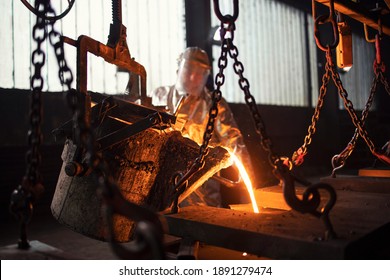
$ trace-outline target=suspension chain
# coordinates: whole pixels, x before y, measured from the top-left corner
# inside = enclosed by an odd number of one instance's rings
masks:
[[[75,3],[75,0],[67,0],[68,4],[68,6],[66,10],[64,11],[59,15],[48,16],[48,14],[41,11],[37,8],[32,7],[27,0],[21,0],[22,3],[33,13],[38,17],[44,20],[51,21],[53,22],[62,18],[66,16],[72,8],[74,3]]]
[[[251,112],[257,134],[260,136],[262,148],[268,153],[268,160],[273,170],[274,175],[280,180],[280,183],[283,187],[284,197],[286,201],[293,209],[302,213],[310,213],[321,218],[324,222],[327,230],[327,234],[330,238],[335,236],[332,225],[329,219],[329,213],[336,200],[336,194],[331,186],[324,184],[311,185],[306,191],[302,199],[297,198],[294,183],[297,178],[291,174],[289,169],[293,168],[290,160],[283,157],[279,157],[274,151],[271,139],[268,137],[263,119],[260,115],[255,99],[251,93],[249,81],[243,76],[244,66],[238,58],[239,53],[237,48],[233,43],[235,26],[235,22],[238,16],[238,0],[234,0],[234,16],[227,15],[223,16],[219,10],[219,4],[218,0],[214,0],[214,9],[217,16],[221,21],[221,25],[222,51],[226,48],[229,52],[229,56],[234,60],[233,67],[234,71],[239,77],[238,83],[245,96],[245,101]],[[330,79],[330,69],[328,69],[327,74],[323,81],[322,91],[317,112],[313,118],[313,123],[310,129],[306,146],[311,142],[311,136],[315,131],[315,127],[323,101],[323,98],[326,92],[326,86]],[[317,210],[321,200],[320,197],[319,189],[325,189],[329,194],[329,201],[321,211]],[[225,39],[226,32],[230,32],[231,36]],[[224,28],[227,24],[228,28]],[[309,183],[305,181],[304,184]]]
[[[327,52],[327,60],[329,61],[332,78],[337,88],[339,95],[343,101],[345,107],[351,118],[353,123],[358,131],[359,134],[365,142],[369,148],[372,154],[377,157],[381,160],[389,164],[390,164],[390,160],[387,156],[380,153],[376,148],[374,144],[370,138],[367,131],[364,127],[363,123],[358,118],[353,106],[352,102],[348,99],[348,95],[347,91],[343,88],[342,82],[338,73],[335,66],[332,61],[331,54]]]
[[[219,71],[216,75],[215,79],[216,89],[212,93],[212,104],[209,110],[209,116],[205,131],[203,137],[203,142],[200,148],[198,158],[195,160],[200,167],[204,165],[204,160],[209,151],[209,146],[208,146],[213,134],[215,123],[214,125],[216,119],[218,115],[218,105],[222,98],[221,86],[225,83],[225,76],[223,72],[227,65],[227,52],[228,48],[226,39],[224,39],[222,44],[220,56],[218,62]]]
[[[314,23],[314,35],[317,46],[322,50],[328,53],[333,49],[337,47],[339,41],[337,24],[334,18],[334,5],[331,0],[329,10],[329,15],[321,15],[317,17],[316,4],[314,0],[312,2],[312,8]],[[327,59],[325,66],[325,72],[322,78],[322,83],[317,103],[313,115],[311,119],[311,123],[308,128],[307,132],[308,132],[304,139],[303,145],[296,150],[292,156],[290,165],[292,169],[293,165],[298,166],[302,164],[307,153],[307,148],[311,143],[316,130],[317,123],[320,117],[320,114],[323,107],[324,99],[326,95],[329,82],[331,78],[331,73],[330,64]],[[332,43],[325,45],[321,42],[320,36],[319,24],[325,24],[330,23],[332,27],[333,41]]]
[[[375,42],[376,57],[374,61],[373,66],[374,77],[370,91],[370,94],[364,109],[362,112],[361,122],[363,126],[368,115],[370,107],[371,107],[378,83],[381,82],[384,86],[386,91],[390,96],[390,90],[389,85],[385,77],[385,65],[381,58],[380,44],[381,36],[381,31],[376,35],[374,40],[366,40],[369,42]],[[357,127],[351,140],[346,147],[340,154],[336,155],[332,158],[332,167],[333,165],[332,177],[335,177],[335,172],[344,166],[346,161],[353,151],[356,145],[357,140],[359,136],[359,130]],[[381,155],[379,155],[380,158],[389,164],[389,160],[385,158]],[[369,147],[372,153],[372,146]]]
[[[205,162],[205,158],[209,152],[209,143],[212,137],[214,129],[216,119],[218,115],[218,105],[222,98],[221,88],[225,81],[224,71],[227,66],[228,41],[225,37],[225,33],[230,30],[223,28],[221,30],[221,41],[222,39],[221,53],[218,62],[219,72],[216,74],[215,79],[216,88],[212,91],[212,104],[209,110],[208,119],[203,137],[203,141],[200,147],[198,156],[188,171],[184,175],[179,178],[174,187],[174,202],[172,208],[172,212],[177,212],[178,197],[184,192],[188,185],[188,181],[192,175],[203,167]]]
[[[69,91],[73,78],[72,74],[66,63],[63,48],[63,43],[59,33],[54,30],[54,22],[50,22],[51,31],[48,33],[45,17],[37,16],[35,24],[33,28],[32,35],[33,39],[36,43],[36,48],[32,53],[32,64],[34,68],[34,72],[31,78],[30,85],[32,92],[32,96],[30,114],[30,129],[28,133],[28,143],[29,149],[26,153],[26,171],[21,184],[14,191],[11,196],[10,209],[13,214],[19,219],[21,225],[20,232],[19,248],[24,249],[30,248],[27,238],[27,225],[31,219],[33,208],[33,204],[39,197],[43,193],[44,189],[40,172],[41,159],[40,146],[43,139],[43,135],[41,130],[42,114],[42,92],[44,81],[42,74],[42,69],[45,63],[46,55],[42,45],[48,36],[51,43],[54,47],[59,66],[59,74],[61,83],[66,86]],[[50,1],[38,0],[35,3],[35,10],[43,15],[56,14],[50,5]]]
[[[41,71],[45,63],[46,57],[44,50],[42,48],[42,43],[47,39],[47,33],[45,29],[45,21],[37,18],[37,21],[33,29],[33,38],[37,45],[32,54],[32,63],[34,67],[34,72],[31,79],[30,86],[32,90],[32,97],[30,119],[31,128],[28,134],[28,144],[30,149],[27,153],[27,168],[26,177],[33,185],[42,180],[39,172],[39,167],[41,163],[41,156],[39,152],[39,147],[42,141],[41,123],[42,117],[42,91],[44,82],[43,80]],[[47,10],[47,6],[43,4],[39,9]]]
[[[388,94],[389,96],[390,94],[390,86],[388,82],[388,81],[384,75],[384,73],[382,72],[379,73],[381,83],[383,84],[385,89]]]
[[[308,134],[305,136],[303,145],[299,149],[293,153],[292,158],[292,163],[295,165],[300,165],[303,163],[305,155],[307,154],[307,147],[312,143],[312,138],[316,131],[316,126],[319,119],[321,111],[323,107],[324,101],[327,91],[328,86],[330,79],[330,68],[328,60],[325,65],[325,72],[322,78],[322,84],[320,88],[320,92],[317,104],[314,111],[311,121],[311,123],[308,128]]]
[[[43,192],[44,189],[40,172],[41,159],[40,146],[43,139],[43,135],[41,130],[42,114],[42,91],[44,83],[42,76],[42,69],[45,63],[46,56],[42,46],[47,37],[47,32],[45,22],[42,18],[37,17],[32,34],[33,39],[36,43],[36,48],[33,52],[31,57],[34,71],[30,81],[30,85],[32,92],[30,114],[30,129],[28,132],[28,144],[29,148],[26,154],[26,172],[20,185],[12,192],[10,203],[10,210],[18,219],[20,223],[20,237],[18,245],[20,249],[26,249],[30,247],[27,237],[27,225],[31,219],[33,208],[33,204]],[[36,1],[35,5],[37,12],[46,13],[49,11],[49,5],[43,1]]]
[[[234,60],[233,67],[235,72],[239,78],[238,82],[240,87],[243,92],[245,97],[245,101],[252,115],[255,127],[257,133],[260,137],[261,144],[263,148],[268,154],[268,160],[270,165],[275,168],[277,163],[281,158],[275,153],[273,149],[273,145],[271,140],[267,134],[265,124],[259,112],[254,96],[251,94],[249,81],[243,76],[244,68],[242,62],[238,58],[239,52],[237,48],[234,44],[232,39],[229,39],[228,42],[229,49],[229,53],[230,57]]]
[[[384,87],[388,95],[390,95],[390,86],[385,76],[385,71],[386,67],[383,61],[379,61],[375,60],[374,65],[374,72],[375,76],[379,76],[378,78]]]
[[[372,105],[377,88],[377,86],[383,76],[383,72],[384,68],[375,60],[373,65],[374,71],[374,78],[371,86],[370,93],[364,108],[362,112],[361,121],[362,125],[364,125],[369,113],[369,111]],[[335,177],[335,172],[344,166],[347,160],[354,150],[359,136],[359,132],[356,127],[354,134],[352,138],[343,151],[339,154],[335,155],[332,159],[332,165],[333,169],[331,177]]]

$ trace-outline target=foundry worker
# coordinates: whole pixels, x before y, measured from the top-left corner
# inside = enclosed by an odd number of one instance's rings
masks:
[[[181,129],[183,136],[191,139],[200,145],[203,143],[203,135],[208,121],[209,113],[209,109],[212,104],[212,95],[205,85],[210,74],[211,65],[207,53],[198,47],[189,47],[179,56],[178,61],[177,79],[175,85],[159,87],[149,94],[153,106],[164,106],[168,112],[177,116],[178,121],[183,120],[184,123]],[[209,144],[214,147],[221,146],[233,153],[243,162],[244,166],[249,168],[250,162],[248,153],[244,144],[242,134],[238,128],[231,111],[226,101],[222,98],[218,105],[218,116],[214,123],[214,129],[212,137]],[[191,194],[182,204],[194,204],[221,207],[221,199],[219,189],[219,183],[211,179]]]

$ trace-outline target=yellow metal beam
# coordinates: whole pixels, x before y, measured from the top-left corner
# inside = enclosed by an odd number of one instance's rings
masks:
[[[378,30],[378,19],[379,21],[378,13],[364,9],[362,5],[348,0],[334,0],[334,8],[341,13],[371,27],[376,30]],[[390,26],[382,21],[381,23],[382,29],[383,34],[390,36]],[[317,2],[329,6],[329,0],[314,0]],[[390,2],[390,1],[386,1],[386,3]]]

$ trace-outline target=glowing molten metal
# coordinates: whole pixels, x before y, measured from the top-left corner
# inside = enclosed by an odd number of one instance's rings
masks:
[[[249,176],[240,160],[232,153],[230,153],[230,155],[238,169],[241,177],[245,184],[247,189],[250,196],[251,201],[254,213],[259,213],[259,211],[255,197],[252,184],[250,179]]]

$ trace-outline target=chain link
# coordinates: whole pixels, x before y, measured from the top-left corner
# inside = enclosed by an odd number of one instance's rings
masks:
[[[27,237],[27,225],[32,217],[33,205],[34,201],[37,200],[43,191],[42,179],[40,172],[41,159],[40,146],[43,139],[43,135],[41,130],[42,114],[42,91],[44,83],[42,76],[42,69],[45,63],[46,56],[42,46],[47,37],[47,33],[45,23],[42,18],[37,17],[36,22],[33,28],[32,33],[33,40],[36,42],[36,48],[32,53],[31,60],[34,68],[34,72],[31,77],[30,83],[30,87],[32,91],[30,113],[30,128],[28,132],[28,149],[26,153],[26,171],[21,183],[12,193],[10,203],[10,210],[18,219],[20,223],[20,237],[18,245],[20,249],[26,249],[30,247]],[[46,14],[49,10],[49,5],[43,1],[36,1],[35,5],[37,10]]]
[[[38,16],[32,30],[32,37],[36,44],[36,48],[32,53],[31,60],[34,70],[30,81],[30,85],[32,92],[30,114],[30,129],[28,132],[28,144],[29,148],[26,154],[26,171],[21,184],[14,191],[11,196],[10,209],[13,214],[20,220],[21,226],[19,248],[25,249],[30,247],[27,238],[27,225],[31,218],[33,209],[33,204],[43,192],[42,178],[40,173],[41,157],[40,149],[43,139],[43,135],[41,130],[42,114],[42,92],[44,84],[44,80],[42,76],[42,72],[46,59],[46,54],[42,45],[49,35],[51,43],[54,47],[59,66],[60,79],[62,83],[66,85],[69,91],[73,78],[72,74],[66,63],[63,48],[63,44],[60,34],[54,30],[54,22],[50,22],[47,26],[44,17]],[[42,15],[55,14],[49,2],[51,1],[35,0],[35,10]],[[52,28],[49,34],[47,30],[48,26]],[[66,80],[62,77],[66,76]]]
[[[214,131],[215,121],[218,115],[218,105],[222,98],[221,88],[225,81],[225,76],[223,72],[227,65],[227,43],[224,39],[221,49],[221,53],[220,57],[218,61],[219,72],[217,74],[215,78],[216,89],[212,93],[212,104],[209,110],[209,117],[203,137],[203,142],[201,146],[199,151],[199,155],[196,161],[199,166],[203,166],[205,157],[209,151],[209,143],[212,137],[213,131]]]
[[[265,124],[259,112],[254,96],[251,94],[249,81],[243,76],[244,68],[242,62],[238,58],[239,52],[237,48],[234,44],[232,39],[228,39],[229,52],[229,56],[234,60],[233,67],[234,71],[239,77],[238,83],[241,89],[244,93],[246,103],[252,115],[253,120],[257,134],[259,135],[261,140],[261,144],[263,148],[268,154],[268,160],[270,165],[275,168],[278,161],[280,161],[280,157],[273,151],[273,145],[271,140],[268,136],[266,131]]]
[[[376,92],[378,83],[382,83],[387,93],[390,95],[390,88],[386,78],[385,77],[385,70],[386,68],[384,63],[381,59],[380,46],[380,38],[377,34],[373,42],[375,42],[376,54],[376,59],[374,60],[373,67],[374,77],[370,91],[369,99],[368,97],[364,110],[362,111],[361,122],[363,126],[373,102],[374,96]],[[332,176],[335,177],[335,172],[344,166],[348,158],[352,153],[355,148],[357,140],[359,136],[359,132],[358,128],[356,128],[353,136],[347,146],[340,154],[336,155],[332,158],[332,165],[333,167]]]
[[[45,29],[45,23],[43,19],[38,18],[33,28],[33,38],[36,43],[36,48],[32,54],[32,63],[34,68],[34,72],[31,78],[30,85],[32,92],[32,96],[30,114],[30,129],[28,133],[28,145],[30,148],[26,155],[27,166],[26,179],[34,185],[41,181],[41,176],[39,172],[39,167],[41,163],[41,157],[39,149],[43,139],[43,136],[41,131],[42,113],[42,91],[44,82],[42,76],[42,69],[45,63],[46,57],[44,50],[42,48],[42,43],[47,39],[47,33]],[[49,11],[47,5],[38,1],[38,5],[37,8],[43,12]]]
[[[228,65],[227,58],[228,46],[227,39],[223,38],[226,32],[221,31],[222,38],[221,53],[218,62],[219,72],[216,74],[215,79],[216,88],[212,93],[212,104],[209,110],[208,119],[203,137],[203,142],[199,149],[199,153],[197,157],[192,165],[186,173],[179,178],[175,184],[174,189],[175,192],[173,196],[174,198],[174,202],[172,207],[172,211],[176,213],[177,209],[178,197],[183,193],[188,186],[188,181],[192,175],[204,166],[205,158],[209,152],[209,143],[212,137],[214,129],[216,119],[218,115],[218,105],[222,98],[221,86],[224,84],[225,80],[224,70]]]
[[[330,80],[330,68],[328,60],[325,65],[325,72],[322,78],[322,84],[320,88],[320,92],[315,110],[311,119],[311,123],[308,128],[308,134],[305,136],[303,145],[293,153],[292,157],[292,161],[294,165],[300,165],[303,163],[305,155],[307,154],[307,147],[312,143],[312,138],[316,131],[316,126],[319,119],[321,111],[323,107],[325,97],[327,92],[327,88]]]
[[[110,174],[110,169],[106,161],[102,159],[102,154],[97,152],[97,147],[93,132],[89,123],[84,116],[83,97],[70,87],[73,81],[73,75],[65,60],[63,41],[60,33],[55,30],[53,22],[48,22],[46,27],[44,17],[37,16],[37,21],[33,28],[33,37],[37,44],[37,48],[32,54],[32,61],[35,70],[30,81],[33,93],[31,120],[32,128],[29,132],[29,140],[30,150],[27,154],[28,168],[22,184],[12,195],[10,208],[21,221],[21,229],[19,247],[24,249],[29,247],[26,229],[32,213],[32,200],[36,197],[32,194],[39,188],[40,174],[38,169],[41,159],[39,149],[42,139],[42,134],[40,130],[41,117],[41,94],[44,82],[41,71],[45,61],[45,53],[40,46],[49,37],[50,42],[53,47],[59,68],[58,75],[61,83],[66,90],[69,107],[72,111],[74,128],[73,139],[75,143],[82,147],[81,154],[85,154],[85,159],[94,176],[101,194],[111,210],[116,208],[116,212],[120,211],[121,216],[134,216],[136,220],[146,221],[146,228],[149,234],[146,238],[148,243],[154,244],[154,251],[159,258],[163,258],[160,242],[161,224],[156,215],[124,200],[114,179]],[[56,15],[50,4],[51,1],[37,0],[35,4],[35,10],[44,15]],[[152,171],[149,163],[134,164],[134,167],[146,171]],[[108,226],[112,227],[112,215],[107,214]],[[125,251],[118,245],[114,245],[116,253]],[[145,248],[144,244],[133,246],[136,250]],[[110,241],[114,242],[115,238],[109,229]],[[150,236],[150,230],[157,230],[156,236]],[[128,208],[138,207],[133,211],[129,214]],[[124,257],[133,257],[132,252]],[[46,30],[50,26],[50,33]],[[115,202],[111,201],[116,198]]]
[[[234,71],[239,77],[238,83],[245,96],[245,101],[251,112],[257,134],[260,136],[263,149],[268,153],[268,160],[273,170],[275,177],[279,179],[284,191],[284,197],[287,203],[295,210],[304,213],[310,213],[322,219],[326,227],[328,236],[332,238],[336,236],[329,218],[329,213],[336,200],[336,194],[331,186],[324,184],[311,185],[305,192],[302,200],[297,198],[295,193],[294,180],[310,184],[310,183],[297,178],[290,173],[292,166],[291,161],[287,158],[278,156],[273,150],[272,140],[268,137],[264,122],[259,112],[254,98],[250,91],[250,86],[249,81],[243,76],[244,67],[238,58],[239,53],[237,48],[233,43],[233,38],[227,40],[230,57],[234,60],[233,67]],[[311,141],[311,137],[315,130],[315,125],[318,120],[320,111],[322,107],[327,85],[330,79],[330,69],[328,67],[324,78],[318,105],[314,115],[312,124],[309,128],[309,135],[305,140],[304,149]],[[329,193],[329,201],[321,211],[317,210],[320,201],[321,201],[319,189],[323,189]]]
[[[359,132],[356,127],[354,134],[352,138],[345,148],[340,154],[336,155],[332,158],[332,167],[333,165],[332,177],[335,177],[335,171],[341,168],[345,165],[346,161],[355,149],[358,137],[359,137]],[[361,121],[362,125],[364,125],[369,113],[369,111],[372,105],[376,91],[378,83],[381,79],[382,74],[383,74],[381,69],[375,61],[373,66],[375,75],[371,87],[369,97],[362,112]]]
[[[380,66],[378,67],[382,70],[380,71],[379,72],[379,78],[385,89],[388,94],[389,96],[390,94],[390,86],[387,79],[386,78],[384,74],[384,71],[385,67]]]
[[[353,106],[352,102],[348,99],[348,95],[347,91],[343,88],[342,82],[334,64],[333,64],[330,52],[327,55],[327,60],[329,61],[332,78],[337,88],[339,95],[343,101],[344,105],[352,120],[352,121],[356,128],[359,134],[365,142],[369,148],[372,154],[377,157],[381,160],[385,162],[390,163],[390,159],[386,156],[380,153],[376,148],[374,144],[370,138],[367,131],[364,127],[363,123],[358,118]]]

